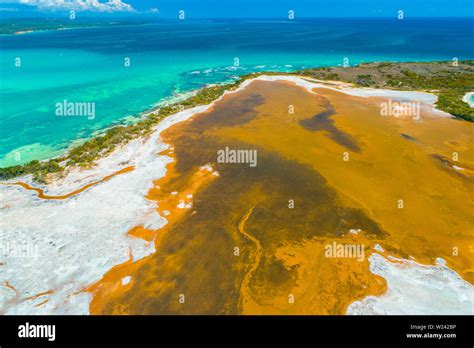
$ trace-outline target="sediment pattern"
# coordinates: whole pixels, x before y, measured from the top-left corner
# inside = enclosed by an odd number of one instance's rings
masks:
[[[115,268],[90,290],[97,293],[91,305],[92,314],[344,314],[351,303],[369,296],[379,296],[388,290],[383,277],[371,271],[370,255],[383,247],[382,254],[432,265],[441,258],[468,282],[473,283],[472,258],[472,176],[468,170],[474,161],[471,125],[433,114],[428,106],[423,107],[420,120],[380,116],[381,98],[363,98],[342,93],[333,89],[315,88],[312,92],[288,82],[256,81],[240,92],[226,96],[209,111],[197,115],[190,121],[175,125],[164,132],[163,140],[172,146],[175,161],[169,165],[166,177],[157,181],[147,198],[156,202],[157,211],[170,222],[159,230],[151,231],[138,227],[130,233],[155,243],[156,252],[136,263],[130,262]],[[244,163],[217,163],[216,152],[227,147],[237,149],[254,149],[258,151],[258,165],[254,168]],[[324,249],[333,243],[364,245],[365,258],[328,258]],[[457,167],[442,168],[437,156],[450,157],[454,151],[458,154]],[[123,286],[117,283],[125,276],[131,276],[132,281]],[[472,285],[466,283],[468,293],[472,293]],[[289,105],[293,106],[295,113],[289,113]]]

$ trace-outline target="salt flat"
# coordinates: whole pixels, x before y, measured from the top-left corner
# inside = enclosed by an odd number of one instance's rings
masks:
[[[113,267],[130,259],[138,260],[156,252],[154,243],[127,235],[128,231],[138,225],[157,230],[166,224],[166,219],[157,213],[155,204],[145,198],[154,181],[166,175],[166,165],[172,161],[171,157],[158,154],[169,147],[160,138],[161,132],[173,125],[188,119],[211,108],[213,104],[196,107],[168,117],[156,126],[151,136],[133,140],[99,161],[95,167],[87,170],[72,169],[64,178],[60,178],[47,185],[40,186],[48,195],[63,195],[110,175],[128,166],[135,166],[134,170],[117,176],[93,186],[79,194],[63,200],[44,200],[37,197],[35,193],[16,186],[0,185],[0,243],[2,247],[0,261],[0,312],[7,314],[88,314],[92,295],[84,290],[90,285],[96,282]],[[426,266],[406,260],[399,263],[394,263],[375,253],[370,256],[370,270],[387,280],[389,292],[379,297],[370,297],[352,304],[347,313],[369,314],[422,313],[463,313],[473,302],[473,287],[446,266]],[[428,93],[418,92],[405,92],[346,87],[334,87],[292,76],[260,76],[254,80],[271,81],[285,80],[305,88],[313,94],[315,88],[327,88],[358,97],[387,97],[419,101],[432,110],[436,97]],[[422,297],[437,298],[442,294],[450,294],[439,302],[439,307],[429,309],[430,300],[422,301]],[[245,88],[254,81],[248,79],[233,94]],[[11,247],[30,252],[22,255],[12,252]],[[33,185],[32,178],[27,176],[19,179]],[[412,280],[416,287],[408,286]]]

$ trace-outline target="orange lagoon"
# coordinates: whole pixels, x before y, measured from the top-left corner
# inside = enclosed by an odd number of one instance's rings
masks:
[[[349,305],[370,295],[380,296],[387,292],[387,280],[371,272],[369,256],[376,251],[394,263],[410,260],[422,265],[435,265],[439,257],[471,285],[474,281],[473,187],[474,177],[473,124],[442,116],[427,107],[422,107],[420,118],[381,116],[381,106],[387,99],[355,97],[329,88],[314,88],[313,93],[288,81],[253,81],[250,85],[236,93],[226,95],[209,110],[171,127],[160,135],[172,147],[164,153],[175,159],[167,167],[167,175],[156,181],[146,198],[156,203],[156,210],[169,221],[166,225],[155,230],[136,225],[128,234],[155,244],[156,252],[136,262],[132,259],[111,269],[101,280],[87,289],[94,295],[90,308],[92,314],[345,314]],[[217,152],[227,149],[255,151],[258,156],[257,165],[217,161]],[[357,247],[357,258],[343,253],[347,245]],[[328,248],[342,246],[337,252],[328,253]]]

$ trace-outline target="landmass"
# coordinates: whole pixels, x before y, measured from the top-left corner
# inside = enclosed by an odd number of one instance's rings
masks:
[[[14,19],[3,19],[0,24],[0,35],[19,35],[32,33],[40,31],[61,30],[79,28],[104,27],[111,26],[134,25],[144,24],[148,21],[140,20],[133,20],[129,19],[125,20],[116,19],[112,20],[107,20],[83,19],[85,18],[71,20],[67,19],[53,18],[36,18],[32,19],[28,18],[16,18]]]
[[[318,76],[328,70],[316,69],[307,72],[288,74],[269,73],[245,75],[232,84],[208,86],[184,101],[162,106],[138,123],[113,128],[56,159],[4,169],[0,196],[1,226],[6,240],[18,241],[30,257],[18,258],[6,250],[0,270],[0,312],[8,314],[432,314],[472,314],[474,291],[472,220],[472,185],[474,181],[473,124],[440,109],[438,92],[416,88],[373,88],[350,82],[351,76]],[[226,148],[258,151],[258,164],[218,162],[217,152]],[[472,79],[471,65],[462,63],[465,80]],[[400,104],[414,105],[413,113],[400,114]],[[443,63],[425,63],[432,67]]]

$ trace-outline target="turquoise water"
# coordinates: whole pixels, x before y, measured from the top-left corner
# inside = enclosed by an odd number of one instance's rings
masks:
[[[1,109],[0,118],[0,167],[24,163],[33,159],[43,159],[60,154],[77,142],[149,109],[162,100],[212,83],[229,81],[240,75],[255,71],[289,71],[306,67],[339,65],[346,56],[351,64],[372,61],[420,61],[462,59],[474,59],[473,19],[423,19],[399,21],[390,19],[335,19],[327,20],[315,19],[294,22],[262,20],[242,21],[217,20],[207,21],[167,21],[144,25],[77,29],[42,32],[20,35],[0,36]],[[72,102],[95,102],[95,117],[58,117],[55,113],[55,104],[65,100]],[[16,57],[21,58],[21,67],[15,67]],[[130,67],[123,66],[126,57],[130,58]],[[240,65],[234,66],[236,56]]]

